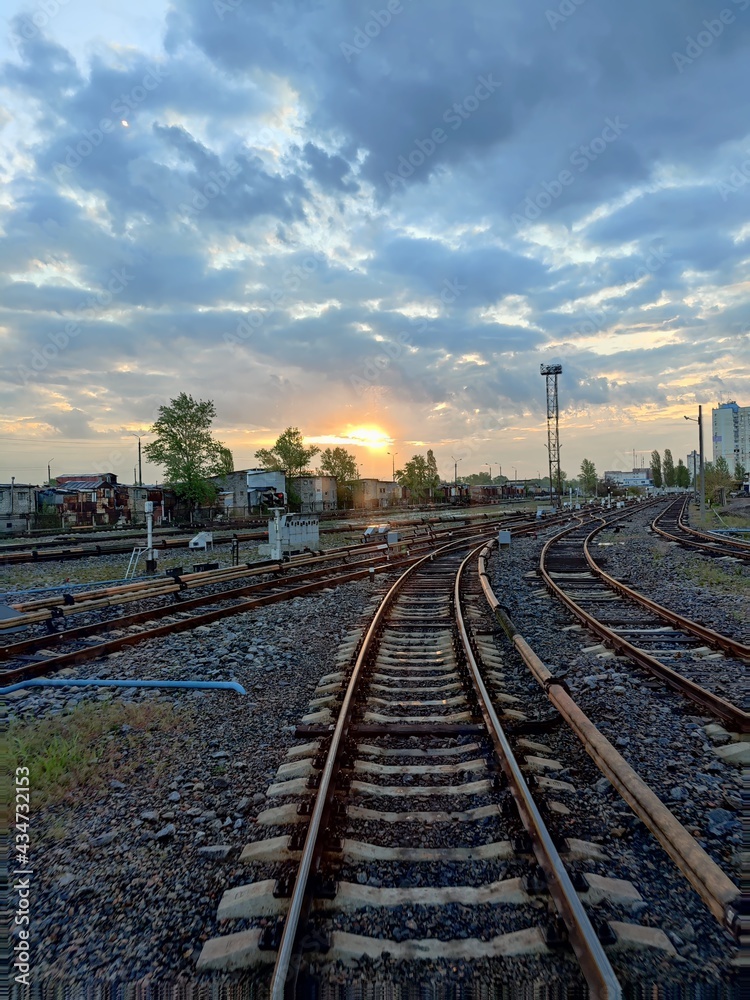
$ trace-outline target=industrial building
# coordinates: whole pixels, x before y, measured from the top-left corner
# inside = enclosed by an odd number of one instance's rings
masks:
[[[713,461],[716,462],[719,457],[724,457],[729,467],[730,473],[734,473],[735,466],[739,463],[747,470],[750,466],[750,407],[741,407],[734,401],[724,403],[712,410]]]

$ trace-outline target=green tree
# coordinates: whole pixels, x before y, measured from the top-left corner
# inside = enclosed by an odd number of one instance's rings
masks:
[[[289,478],[312,473],[309,467],[310,460],[320,453],[320,449],[315,446],[305,447],[302,435],[298,428],[289,427],[277,439],[274,445],[269,449],[260,449],[256,451],[255,458],[266,469],[272,471],[284,471]]]
[[[339,507],[347,507],[352,498],[351,488],[345,486],[358,478],[358,471],[355,457],[342,447],[326,448],[322,453],[319,471],[321,475],[335,476],[337,486],[337,503]]]
[[[683,463],[682,459],[678,459],[678,464],[675,470],[675,486],[686,489],[690,486],[690,473],[688,469]]]
[[[167,405],[159,407],[159,415],[150,431],[157,438],[146,445],[144,452],[148,460],[164,467],[164,482],[183,500],[194,504],[209,503],[216,498],[215,486],[206,480],[208,476],[223,474],[234,469],[231,451],[212,437],[211,426],[216,414],[214,402],[198,400],[183,392]]]
[[[334,476],[340,484],[351,482],[358,478],[358,471],[355,457],[343,447],[327,448],[321,453],[320,470],[320,475]]]
[[[440,477],[438,472],[437,463],[432,449],[428,449],[426,459],[427,487],[429,496],[432,497],[433,493],[440,485]]]
[[[739,461],[735,462],[734,474],[734,478],[736,482],[742,483],[747,475],[747,471],[743,464]]]
[[[706,490],[706,495],[710,497],[721,488],[731,489],[734,481],[729,469],[727,461],[722,455],[714,463],[708,462],[704,463]]]
[[[585,495],[596,495],[597,475],[595,464],[588,459],[584,458],[581,464],[580,473],[580,487]]]
[[[650,467],[652,471],[652,478],[654,487],[659,488],[663,486],[662,465],[659,451],[656,449],[652,451],[651,456]]]
[[[404,466],[403,470],[397,470],[395,476],[397,482],[408,488],[412,500],[419,501],[428,496],[432,477],[426,458],[416,453]]]
[[[665,449],[663,459],[663,475],[664,485],[667,487],[672,487],[676,485],[675,472],[673,457],[670,449]]]

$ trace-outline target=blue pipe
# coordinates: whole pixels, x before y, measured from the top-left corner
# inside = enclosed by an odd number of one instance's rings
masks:
[[[60,687],[73,686],[77,687],[98,686],[127,688],[140,687],[152,688],[185,689],[231,690],[241,694],[247,694],[246,690],[238,682],[194,681],[169,681],[84,679],[50,679],[40,678],[25,680],[9,686],[0,688],[0,694],[5,694],[28,687]]]

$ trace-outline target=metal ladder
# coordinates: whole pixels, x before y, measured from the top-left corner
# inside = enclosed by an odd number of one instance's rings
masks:
[[[125,575],[124,579],[128,580],[135,577],[135,574],[140,556],[147,549],[139,547],[134,547]]]

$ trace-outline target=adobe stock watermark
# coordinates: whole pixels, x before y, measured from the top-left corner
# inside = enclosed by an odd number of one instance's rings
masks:
[[[246,314],[237,324],[233,333],[224,333],[223,342],[230,346],[237,346],[247,341],[266,322],[266,313],[282,305],[289,294],[297,292],[305,281],[309,280],[317,271],[321,263],[327,260],[326,254],[321,250],[316,249],[303,260],[301,264],[287,270],[282,277],[282,285],[274,288],[267,297],[261,301],[253,312]]]
[[[747,149],[748,158],[734,167],[726,179],[716,183],[717,189],[722,198],[725,203],[731,195],[737,193],[741,188],[750,183],[750,149]]]
[[[32,13],[19,15],[20,26],[17,34],[12,34],[12,40],[16,47],[20,46],[22,40],[29,41],[37,37],[46,26],[56,17],[60,10],[68,5],[71,0],[41,0]]]
[[[615,317],[619,312],[614,306],[605,305],[595,309],[587,308],[584,314],[585,320],[574,328],[576,333],[585,335],[604,332]],[[627,285],[636,283],[648,275],[657,273],[673,255],[663,247],[651,246],[641,265],[623,279],[622,284]]]
[[[546,19],[552,30],[556,31],[559,25],[565,22],[576,13],[579,8],[587,1],[585,0],[562,0],[556,10],[547,9],[546,14]]]
[[[377,354],[366,357],[362,367],[357,374],[351,374],[349,378],[350,384],[357,394],[361,395],[375,387],[380,381],[384,373],[394,361],[398,361],[404,354],[415,348],[408,333],[400,333],[394,341],[379,342]],[[468,286],[459,283],[457,279],[444,279],[439,296],[441,303],[446,306],[455,303]],[[416,326],[415,334],[427,333],[428,327],[424,319],[414,317],[410,322]]]
[[[562,195],[564,190],[574,184],[577,176],[568,169],[563,169],[552,180],[543,182],[538,186],[542,189],[533,196],[528,196],[523,205],[523,211],[512,214],[511,219],[517,229],[530,222],[538,220],[543,212]],[[622,134],[630,126],[617,115],[613,118],[607,117],[601,133],[575,149],[569,158],[570,165],[576,168],[579,174],[584,173]]]
[[[362,52],[382,33],[383,29],[390,25],[394,16],[402,13],[404,9],[403,3],[399,0],[388,0],[385,7],[379,10],[371,9],[369,13],[369,19],[360,27],[355,30],[351,43],[341,42],[339,47],[347,62],[351,62],[352,58]]]
[[[111,276],[105,288],[83,300],[76,306],[75,313],[77,320],[69,320],[60,331],[47,334],[47,342],[40,348],[34,348],[30,355],[28,365],[19,365],[16,370],[20,384],[25,386],[34,378],[49,367],[50,363],[82,332],[78,320],[92,319],[132,282],[135,276],[127,271],[126,267],[110,270]]]
[[[449,134],[440,126],[432,129],[428,137],[415,139],[414,146],[409,153],[400,155],[394,172],[386,171],[383,176],[390,188],[394,189],[399,183],[405,186],[407,180],[436,152],[437,148],[448,140]],[[459,102],[455,102],[443,112],[442,121],[451,127],[451,131],[456,132],[502,85],[502,81],[495,80],[491,73],[477,77],[477,84],[473,91]]]
[[[212,4],[214,11],[222,22],[228,13],[235,13],[239,8],[243,4],[244,0],[213,0],[213,4]]]
[[[729,7],[724,7],[714,19],[703,19],[702,28],[695,35],[686,37],[686,47],[684,52],[673,51],[672,55],[673,61],[679,73],[683,73],[687,67],[693,64],[724,32],[726,27],[736,22],[736,13]],[[732,0],[733,4],[742,12],[746,11],[750,5],[750,0]]]
[[[104,142],[105,136],[112,133],[119,127],[129,127],[125,118],[129,111],[133,111],[146,100],[149,94],[156,91],[170,71],[161,68],[151,67],[143,76],[140,83],[135,85],[127,92],[114,99],[110,106],[110,111],[120,116],[117,121],[105,116],[92,129],[84,129],[82,135],[74,144],[70,143],[66,146],[64,162],[56,162],[53,171],[58,181],[66,181],[70,173],[74,170]]]
[[[218,171],[209,171],[209,180],[203,184],[200,190],[195,192],[189,204],[181,202],[177,209],[185,216],[197,217],[207,206],[210,202],[226,191],[232,181],[236,179],[241,173],[243,168],[233,159],[227,163],[226,168],[220,167]]]

